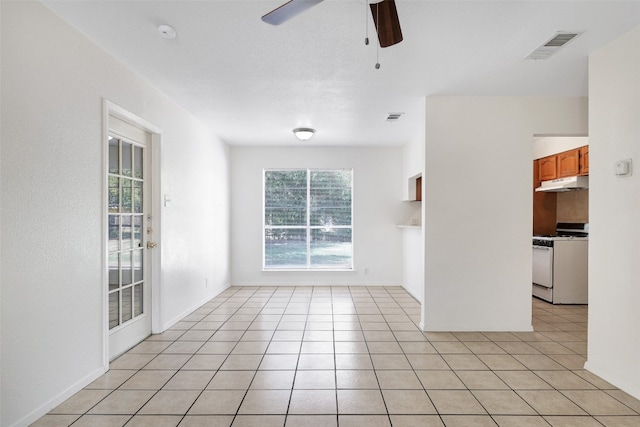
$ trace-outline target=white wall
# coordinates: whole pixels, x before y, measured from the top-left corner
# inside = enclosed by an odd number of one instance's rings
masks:
[[[589,144],[589,138],[585,136],[548,136],[546,137],[538,137],[534,138],[533,147],[533,160],[538,159],[566,151],[581,147]]]
[[[640,399],[640,371],[639,367],[640,341],[638,333],[640,322],[640,264],[637,259],[640,252],[640,172],[638,168],[640,162],[640,26],[589,56],[589,85],[590,193],[589,310],[588,360],[586,368]],[[633,160],[633,175],[629,177],[615,177],[613,164],[627,157]]]
[[[27,425],[104,371],[102,268],[103,228],[103,97],[110,100],[162,129],[162,190],[172,195],[172,206],[163,210],[161,314],[165,324],[211,297],[229,282],[228,252],[229,184],[226,148],[186,112],[53,14],[50,10],[35,2],[1,2],[2,59],[1,68],[2,213],[1,308],[1,377],[2,396],[0,425]],[[209,288],[204,288],[204,278],[209,278]]]
[[[423,306],[426,330],[531,330],[531,307],[532,139],[534,134],[587,134],[587,98],[469,97],[428,97],[426,101],[426,131],[424,188],[425,272],[425,300]]]
[[[396,226],[402,219],[402,152],[400,148],[367,148],[267,147],[235,147],[231,148],[232,217],[231,238],[231,271],[232,283],[237,285],[288,284],[333,284],[338,285],[369,284],[400,285],[402,277],[402,254],[401,231]],[[354,266],[354,272],[262,272],[263,170],[269,168],[353,168],[354,177],[353,210]],[[369,275],[364,274],[365,267],[369,270]]]

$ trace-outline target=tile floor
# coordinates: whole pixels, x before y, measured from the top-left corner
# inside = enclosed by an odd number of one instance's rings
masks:
[[[500,332],[422,333],[418,328],[420,305],[400,287],[315,287],[232,287],[207,303],[163,334],[154,335],[111,363],[110,371],[36,422],[34,426],[249,426],[366,427],[391,426],[640,426],[640,402],[583,369],[587,347],[587,306],[554,306],[533,298],[533,321],[535,332],[517,333]]]

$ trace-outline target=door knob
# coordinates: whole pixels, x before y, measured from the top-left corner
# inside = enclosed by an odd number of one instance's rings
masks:
[[[157,243],[151,241],[147,241],[146,245],[147,249],[153,249],[157,247]]]

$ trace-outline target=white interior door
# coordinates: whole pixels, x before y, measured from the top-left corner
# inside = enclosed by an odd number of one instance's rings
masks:
[[[107,236],[108,247],[107,276],[108,325],[109,335],[109,360],[113,359],[146,338],[151,332],[151,313],[149,272],[151,259],[148,255],[147,246],[154,247],[150,241],[152,229],[151,225],[150,158],[151,134],[144,131],[115,117],[109,116],[107,189],[108,195],[107,215],[108,219]]]

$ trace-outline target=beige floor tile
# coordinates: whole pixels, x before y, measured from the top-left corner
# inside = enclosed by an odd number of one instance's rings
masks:
[[[608,394],[614,398],[640,414],[640,400],[635,398],[627,393],[621,390],[615,389],[617,390],[606,390],[607,394]]]
[[[187,331],[179,337],[178,341],[189,341],[204,342],[209,340],[213,335],[213,331],[203,330],[192,330]],[[229,323],[231,322],[226,322]]]
[[[332,331],[317,331],[305,330],[303,337],[303,341],[331,341],[334,339]]]
[[[601,427],[601,424],[595,419],[589,416],[545,416],[544,418],[551,426],[556,427]],[[614,427],[621,427],[619,424]]]
[[[437,351],[441,354],[469,354],[472,352],[464,344],[458,341],[431,341],[432,344]]]
[[[184,332],[182,331],[173,331],[169,330],[159,334],[154,334],[150,336],[145,340],[147,341],[168,341],[172,342],[178,339]]]
[[[550,358],[555,361],[561,365],[566,369],[575,370],[583,369],[586,361],[586,356],[580,355],[564,354],[562,355],[549,355]]]
[[[576,405],[556,390],[521,390],[516,392],[531,406],[541,415],[586,415],[586,413]]]
[[[139,414],[160,415],[184,415],[188,410],[199,395],[200,391],[183,390],[177,391],[173,390],[167,391],[161,390],[156,394],[140,409]]]
[[[389,325],[385,322],[362,322],[361,325],[361,329],[364,331],[390,331],[390,329]]]
[[[298,355],[272,355],[266,354],[262,359],[259,365],[259,370],[292,370],[296,369],[298,361]]]
[[[635,427],[640,426],[640,414],[635,416],[599,416],[595,418],[606,427]]]
[[[498,425],[493,421],[492,416],[485,415],[441,415],[442,419],[447,427],[494,427]]]
[[[368,354],[368,348],[365,342],[335,342],[334,347],[335,345],[335,354]]]
[[[565,369],[564,367],[549,357],[543,354],[538,355],[514,355],[513,357],[516,359],[528,369],[533,370],[561,370]]]
[[[335,369],[334,354],[302,354],[299,356],[297,368],[299,370],[314,370],[318,369],[322,370],[331,369]]]
[[[454,370],[485,370],[489,369],[482,361],[478,356],[470,354],[444,354],[442,356],[450,368]]]
[[[339,414],[385,414],[387,413],[380,390],[337,390],[338,410]]]
[[[422,386],[413,370],[376,370],[376,375],[381,389],[422,389]]]
[[[295,371],[293,370],[265,370],[263,371],[257,371],[250,388],[253,389],[283,389],[290,390],[293,386]]]
[[[221,371],[217,371],[206,387],[209,390],[244,390],[248,389],[254,376],[257,371]],[[201,371],[192,371],[196,373]]]
[[[276,330],[272,337],[273,341],[302,341],[304,333],[304,330]],[[332,339],[327,340],[332,342]]]
[[[214,371],[179,371],[164,385],[163,390],[203,390],[214,376]]]
[[[457,375],[466,386],[468,389],[472,390],[493,389],[491,390],[507,389],[509,388],[493,371],[469,371],[463,370],[461,371],[456,371]]]
[[[335,342],[348,341],[365,341],[364,336],[362,331],[334,331],[333,333]]]
[[[246,394],[238,413],[241,414],[279,414],[286,415],[291,393],[291,390],[262,390],[250,389]]]
[[[225,355],[215,355],[195,354],[186,362],[182,368],[184,370],[197,370],[199,371],[210,370],[214,371],[218,369],[222,369],[221,367],[225,359]],[[243,355],[231,355],[226,358],[226,362],[227,361],[236,357],[243,357]],[[261,357],[259,356],[246,356],[249,357]]]
[[[164,350],[163,354],[195,354],[203,346],[204,342],[184,341],[179,341],[177,342],[171,343],[171,345]]]
[[[376,341],[381,342],[385,341],[390,342],[396,342],[396,338],[391,331],[366,330],[362,332],[366,341]]]
[[[424,390],[382,390],[384,400],[389,414],[435,414],[437,413],[427,394]]]
[[[583,389],[595,389],[595,386],[594,386],[577,375],[570,371],[535,371],[533,372],[553,387],[559,390]]]
[[[294,389],[329,389],[334,390],[336,387],[335,370],[298,370],[295,377]]]
[[[393,427],[418,427],[416,426],[425,427],[445,427],[441,420],[439,416],[435,415],[391,415],[390,417]]]
[[[119,387],[126,381],[136,373],[139,371],[135,370],[123,370],[111,369],[84,388],[86,389],[105,390],[113,390]]]
[[[536,413],[533,409],[512,390],[476,390],[472,392],[475,397],[490,414],[494,415],[535,415]]]
[[[99,402],[109,395],[110,391],[108,390],[81,390],[62,403],[52,410],[51,409],[50,414],[83,414],[93,407]]]
[[[540,351],[529,345],[528,343],[519,341],[508,341],[506,342],[497,342],[495,343],[508,353],[512,355],[521,354],[540,354]]]
[[[443,369],[447,370],[451,368],[449,366],[445,361],[441,355],[435,354],[407,354],[406,356],[410,363],[413,369],[418,370],[439,370]]]
[[[388,415],[339,415],[338,418],[340,427],[389,427],[391,426]]]
[[[237,415],[233,422],[232,427],[282,427],[285,422],[285,415]]]
[[[268,348],[266,350],[266,354],[296,354],[300,353],[302,341],[272,341],[268,344]]]
[[[81,416],[79,415],[56,415],[48,414],[38,419],[36,422],[35,422],[28,427],[56,427],[69,426]]]
[[[397,342],[383,342],[371,341],[367,342],[367,346],[371,354],[401,354],[403,353],[402,349]]]
[[[147,353],[158,354],[160,353],[172,344],[171,342],[161,341],[147,341],[145,340],[128,351],[129,354],[143,353]]]
[[[528,371],[497,371],[495,374],[510,387],[515,390],[534,390],[549,389],[552,387],[532,372]]]
[[[235,415],[245,394],[245,391],[237,390],[228,390],[224,391],[218,390],[205,390],[197,399],[187,413],[190,415]]]
[[[143,369],[148,370],[177,370],[183,367],[188,360],[192,357],[191,355],[181,354],[161,354],[157,356],[147,364],[145,365]]]
[[[308,342],[303,342],[299,353],[306,354],[334,354],[334,343],[330,341],[323,342],[317,341],[306,341]]]
[[[300,390],[294,389],[291,395],[291,401],[289,407],[289,413],[294,414],[333,414],[337,413],[336,400],[336,394],[334,390]]]
[[[373,370],[337,370],[336,372],[337,388],[342,389],[379,389],[378,381]]]
[[[213,354],[226,355],[230,354],[233,349],[237,343],[233,342],[216,341],[214,342],[207,342],[203,344],[197,352],[197,354]]]
[[[494,415],[493,418],[499,427],[548,427],[549,425],[543,417],[535,415]]]
[[[478,355],[478,358],[490,369],[496,371],[507,370],[511,371],[516,370],[524,370],[527,368],[512,356],[506,354],[502,355],[496,354],[491,355]]]
[[[223,362],[219,368],[221,370],[256,370],[261,362],[263,356],[259,355],[235,355],[231,354],[226,359],[222,358]],[[215,363],[215,360],[211,359],[212,364]],[[208,356],[211,357],[221,357],[219,356]]]
[[[478,355],[483,354],[504,354],[506,353],[503,349],[493,342],[487,341],[466,341],[462,343],[474,353]]]
[[[179,425],[179,427],[229,427],[234,420],[234,416],[226,415],[186,415],[182,420]]]
[[[110,363],[109,368],[114,370],[125,369],[141,369],[151,361],[156,355],[150,354],[133,354],[125,353]]]
[[[450,370],[419,370],[415,371],[422,385],[426,390],[443,389],[466,389],[465,385],[460,380],[454,372]]]
[[[398,342],[403,351],[408,354],[410,353],[423,354],[434,354],[438,352],[436,350],[431,343],[427,342]]]
[[[373,369],[373,365],[371,361],[371,357],[367,354],[336,354],[335,357],[336,369]]]
[[[637,413],[615,399],[605,392],[600,390],[568,390],[562,392],[565,396],[585,410],[591,415],[637,415]]]
[[[243,335],[243,331],[216,331],[209,341],[239,341]]]
[[[373,365],[376,370],[393,370],[412,369],[405,355],[385,354],[372,354],[371,357]]]
[[[268,342],[264,341],[241,341],[236,345],[231,354],[246,354],[261,355],[265,353],[269,344]]]
[[[81,417],[74,423],[73,422],[73,426],[86,427],[113,427],[124,426],[131,417],[130,415],[85,415]]]
[[[287,415],[285,427],[337,427],[337,419],[336,415]]]
[[[158,390],[162,388],[177,371],[171,370],[140,370],[121,386],[120,389],[125,390]]]
[[[485,414],[486,412],[475,398],[469,391],[463,390],[429,390],[428,394],[436,408],[439,414]]]
[[[244,333],[240,339],[240,341],[270,341],[274,335],[274,330],[251,330]]]
[[[155,393],[155,391],[145,390],[115,390],[89,411],[88,414],[109,414],[118,415],[135,414]]]

